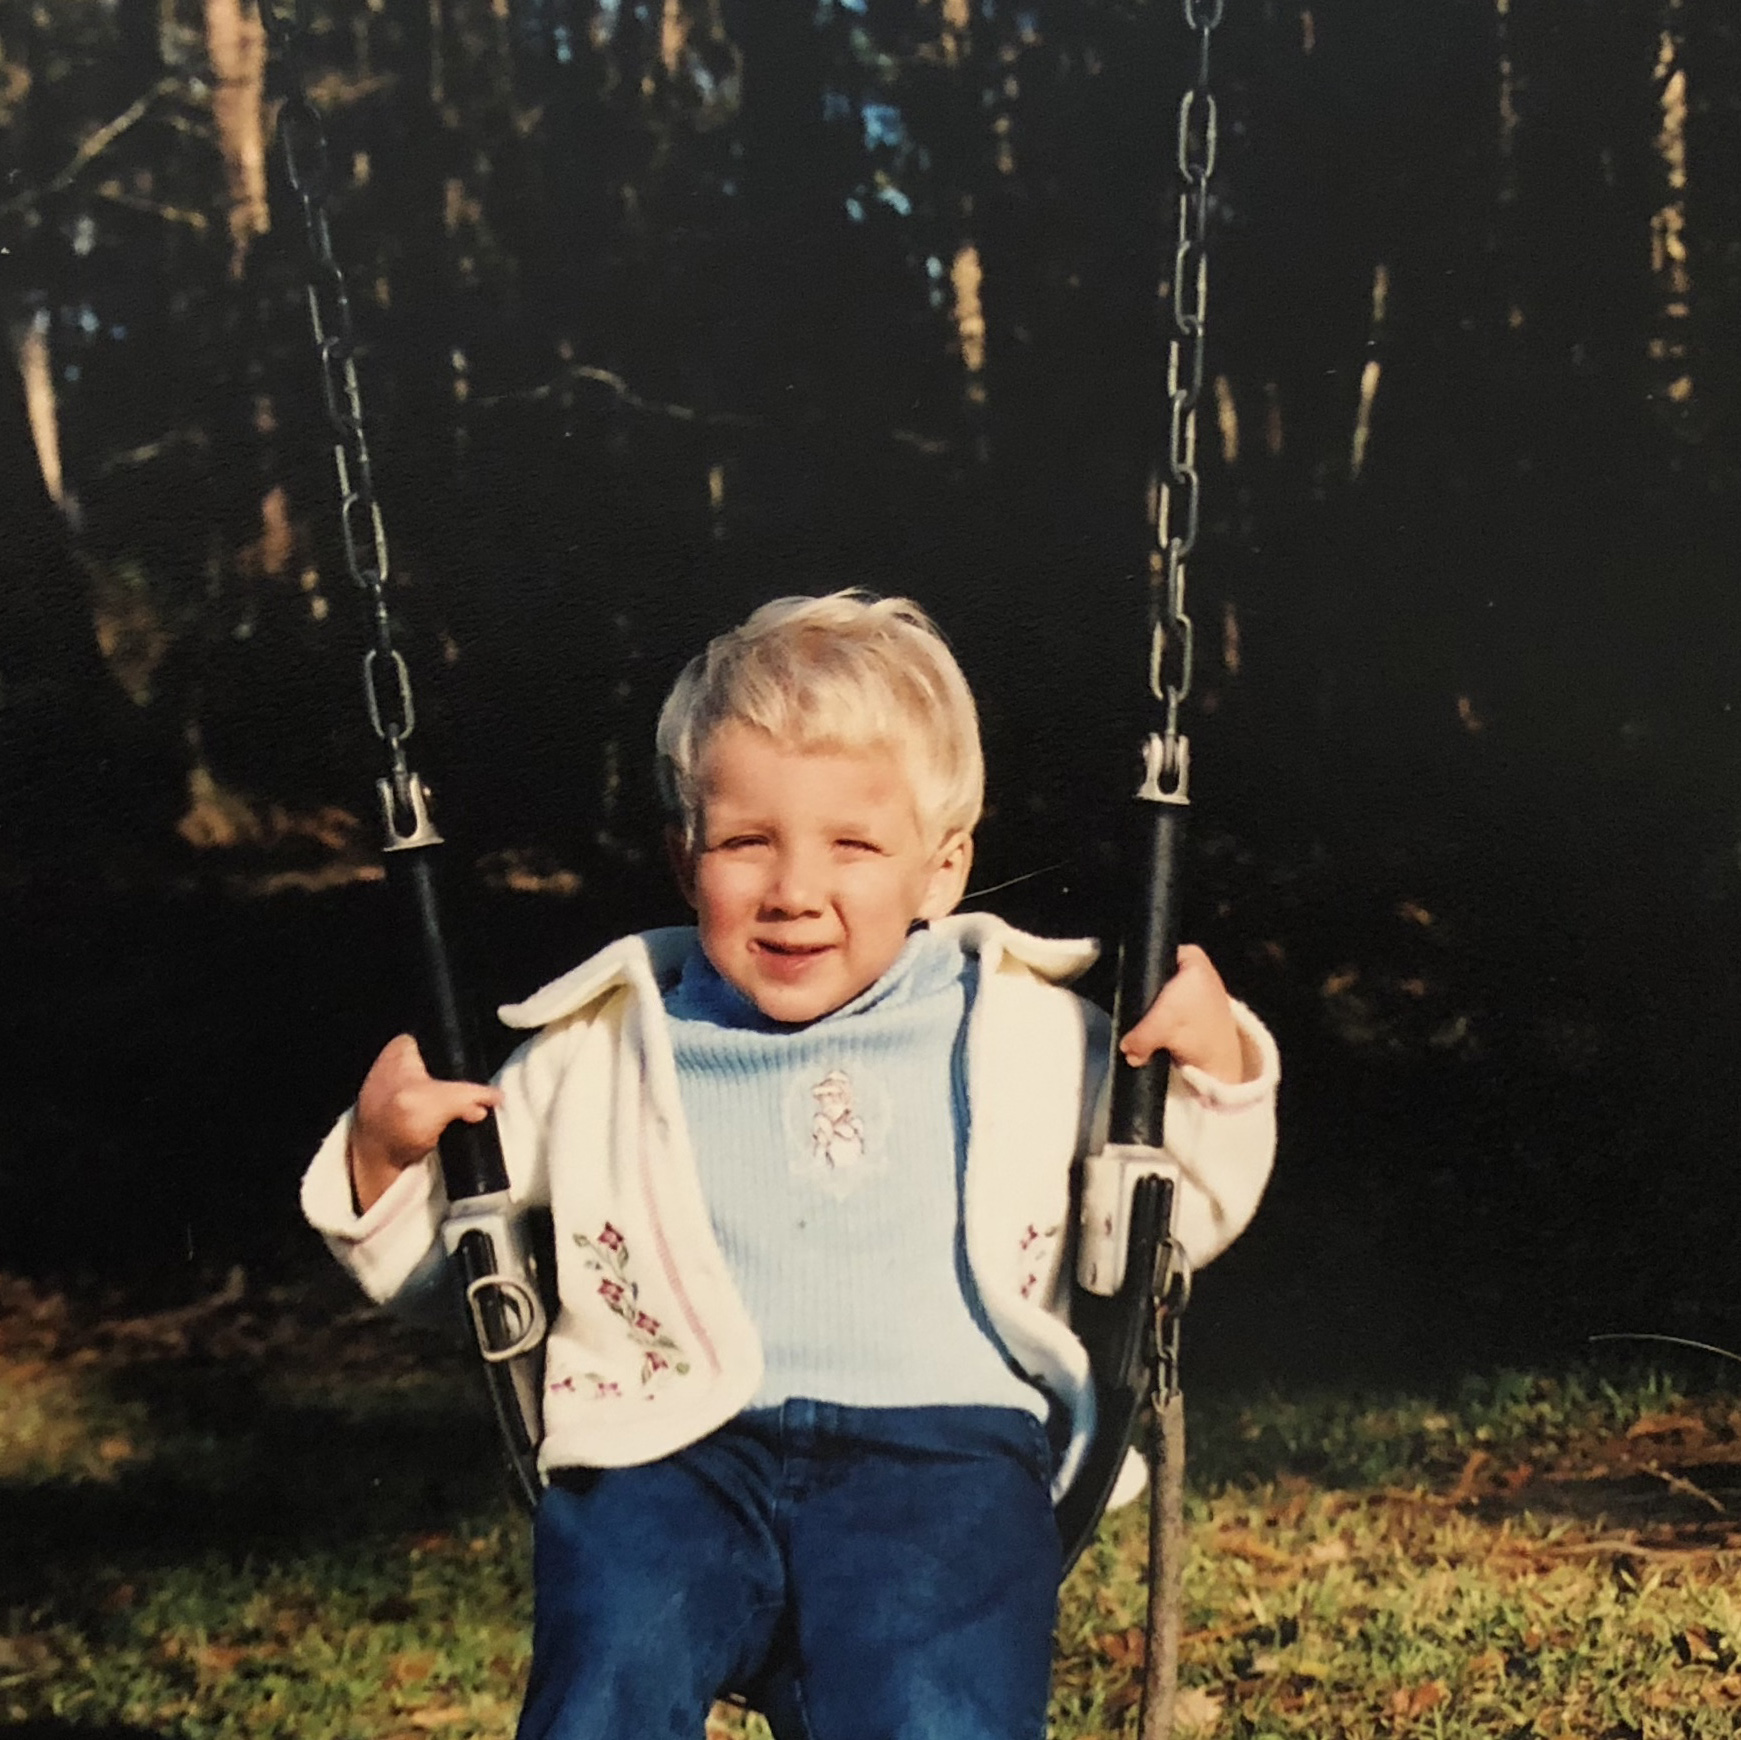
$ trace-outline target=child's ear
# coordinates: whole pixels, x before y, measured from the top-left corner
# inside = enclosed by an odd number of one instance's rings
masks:
[[[946,837],[934,859],[919,917],[928,920],[941,918],[953,911],[963,897],[972,863],[973,843],[971,834],[962,829]]]
[[[695,853],[687,841],[683,830],[675,825],[667,825],[664,836],[668,858],[678,887],[685,901],[693,908],[697,905],[695,889]]]

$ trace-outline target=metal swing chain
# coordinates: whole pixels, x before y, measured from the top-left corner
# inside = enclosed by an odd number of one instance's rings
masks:
[[[1218,153],[1218,109],[1209,82],[1211,37],[1223,18],[1225,0],[1183,0],[1184,19],[1197,38],[1195,77],[1180,99],[1176,127],[1176,160],[1180,181],[1171,298],[1175,334],[1168,351],[1169,450],[1166,476],[1159,480],[1156,503],[1156,544],[1150,567],[1161,583],[1151,587],[1150,689],[1165,709],[1164,737],[1151,741],[1148,791],[1170,786],[1165,795],[1182,800],[1188,793],[1188,744],[1179,731],[1179,713],[1192,688],[1195,628],[1185,608],[1186,569],[1200,530],[1200,479],[1196,464],[1196,413],[1204,381],[1208,307],[1208,189]],[[1178,1394],[1179,1320],[1190,1295],[1190,1271],[1182,1253],[1170,1237],[1163,1248],[1155,1286],[1156,1412]],[[1174,527],[1175,491],[1183,527]]]
[[[309,0],[256,0],[261,20],[288,88],[276,125],[286,177],[301,207],[311,269],[306,293],[326,412],[334,437],[333,450],[339,497],[339,521],[348,571],[369,600],[372,642],[362,659],[363,688],[370,726],[386,752],[387,778],[380,783],[389,849],[436,844],[440,839],[429,822],[426,791],[406,760],[405,745],[415,731],[416,711],[409,669],[395,642],[386,589],[390,568],[383,516],[374,485],[356,360],[356,337],[344,274],[333,253],[328,208],[331,183],[328,143],[322,119],[307,94],[302,55],[312,13]]]
[[[306,91],[302,54],[309,27],[311,0],[257,0],[259,14],[288,87],[277,124],[287,180],[301,203],[309,254],[308,309],[333,444],[346,563],[370,605],[372,641],[361,662],[369,724],[386,752],[387,776],[378,780],[387,851],[394,859],[402,906],[413,922],[428,1005],[415,1037],[434,1073],[452,1080],[477,1080],[470,1040],[441,922],[431,849],[443,842],[429,819],[427,791],[404,751],[417,723],[408,665],[395,643],[386,590],[390,567],[382,513],[375,491],[355,356],[356,340],[344,275],[333,254],[328,213],[329,157],[325,128]],[[539,1374],[546,1324],[529,1237],[512,1203],[494,1115],[475,1125],[456,1121],[440,1137],[441,1166],[449,1203],[441,1238],[460,1283],[515,1490],[529,1509],[535,1509],[542,1489],[536,1458],[541,1435]]]
[[[1185,23],[1197,37],[1196,76],[1179,103],[1176,128],[1176,165],[1181,182],[1170,296],[1175,334],[1169,346],[1167,377],[1169,416],[1167,472],[1156,489],[1156,546],[1151,555],[1151,640],[1149,682],[1152,695],[1166,709],[1160,768],[1153,771],[1182,794],[1188,774],[1185,745],[1179,733],[1179,712],[1191,689],[1194,659],[1194,627],[1186,608],[1186,569],[1199,534],[1200,508],[1196,413],[1204,382],[1209,280],[1208,248],[1209,182],[1216,164],[1219,110],[1209,83],[1211,36],[1222,20],[1225,0],[1182,0]]]
[[[1200,479],[1197,467],[1197,409],[1203,387],[1208,316],[1209,185],[1216,159],[1219,114],[1209,80],[1212,34],[1222,20],[1225,0],[1183,0],[1184,19],[1197,42],[1195,77],[1178,104],[1175,157],[1180,180],[1171,291],[1174,334],[1169,345],[1167,375],[1169,415],[1167,468],[1156,490],[1156,544],[1151,556],[1150,691],[1164,709],[1164,734],[1149,738],[1147,782],[1139,796],[1160,801],[1155,814],[1172,807],[1177,817],[1188,797],[1189,746],[1179,729],[1179,713],[1192,688],[1194,628],[1186,609],[1186,572],[1200,529]],[[1159,1249],[1153,1283],[1148,1599],[1139,1740],[1167,1740],[1173,1729],[1177,1693],[1183,1593],[1185,1426],[1179,1367],[1181,1321],[1190,1295],[1191,1267],[1170,1233]],[[1177,847],[1177,830],[1168,826],[1169,856]]]

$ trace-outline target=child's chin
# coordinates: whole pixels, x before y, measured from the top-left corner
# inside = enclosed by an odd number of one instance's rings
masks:
[[[768,1019],[788,1025],[798,1025],[821,1019],[851,1000],[851,995],[835,997],[829,996],[804,997],[788,993],[756,995],[752,999],[760,1012]]]
[[[844,986],[838,983],[807,985],[772,984],[758,982],[746,990],[759,1011],[768,1019],[789,1025],[803,1024],[819,1019],[850,1003],[866,986]]]

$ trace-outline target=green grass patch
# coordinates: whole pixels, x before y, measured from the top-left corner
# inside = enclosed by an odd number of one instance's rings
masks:
[[[353,1740],[509,1736],[527,1663],[530,1609],[527,1525],[509,1504],[469,1375],[459,1359],[323,1287],[254,1295],[239,1276],[190,1309],[137,1318],[0,1280],[0,1731]],[[1660,1740],[1741,1734],[1741,1402],[1721,1383],[1696,1391],[1645,1365],[1625,1372],[1488,1373],[1447,1394],[1358,1397],[1334,1392],[1193,1400],[1180,1735],[1265,1740],[1422,1736],[1424,1740]],[[1110,1519],[1061,1595],[1052,1731],[1059,1740],[1133,1734],[1142,1658],[1144,1520],[1140,1504]],[[758,1719],[720,1709],[715,1734],[766,1734]]]

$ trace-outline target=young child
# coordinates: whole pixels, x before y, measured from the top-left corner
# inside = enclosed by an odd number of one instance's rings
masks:
[[[438,1259],[443,1186],[431,1151],[448,1121],[497,1114],[515,1197],[553,1211],[561,1305],[547,1344],[542,1464],[550,1483],[536,1517],[534,1655],[519,1740],[697,1740],[716,1695],[748,1687],[780,1740],[1036,1740],[1044,1731],[1060,1548],[1052,1514],[1093,1424],[1088,1358],[1060,1316],[1070,1167],[1087,1146],[1111,1051],[1106,1017],[1061,986],[1093,959],[1093,944],[1034,939],[983,913],[951,917],[967,879],[984,784],[975,708],[962,674],[931,622],[909,601],[845,593],[769,603],[687,666],[665,704],[657,734],[677,878],[698,923],[622,939],[501,1016],[532,1033],[490,1086],[431,1080],[408,1036],[386,1047],[304,1181],[305,1213],[376,1300],[418,1285]],[[1173,980],[1120,1046],[1132,1064],[1164,1047],[1174,1059],[1166,1135],[1184,1170],[1176,1230],[1197,1267],[1231,1243],[1252,1215],[1272,1161],[1277,1060],[1271,1039],[1190,946]]]

